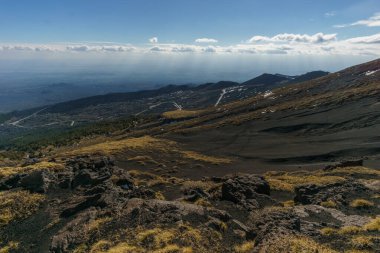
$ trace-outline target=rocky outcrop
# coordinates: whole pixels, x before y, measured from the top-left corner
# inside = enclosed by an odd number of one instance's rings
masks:
[[[80,214],[74,219],[66,224],[57,234],[53,236],[50,248],[50,252],[59,253],[64,253],[73,251],[77,245],[87,241],[89,239],[84,227],[90,222],[96,218],[98,213],[94,207]]]
[[[270,187],[268,183],[262,176],[247,174],[239,174],[239,175],[228,177],[225,180],[222,185],[222,194],[221,199],[233,202],[242,206],[247,209],[251,210],[259,208],[264,206],[267,204],[273,204],[276,202],[269,197],[270,191]]]
[[[22,178],[19,182],[19,186],[23,188],[32,192],[34,192],[43,193],[48,191],[50,183],[50,181],[54,179],[54,176],[51,174],[42,170],[40,171],[34,171]]]
[[[169,201],[150,199],[151,200],[135,199],[131,199],[125,203],[125,210],[122,215],[124,220],[130,221],[130,224],[139,225],[144,225],[153,223],[166,224],[173,224],[180,221],[186,221],[199,224],[203,224],[207,222],[212,218],[220,220],[225,222],[230,220],[231,216],[227,212],[216,209],[203,207],[198,205],[184,203],[176,201]]]
[[[267,208],[269,209],[264,209],[252,215],[249,225],[256,234],[255,238],[255,242],[258,249],[263,245],[268,245],[272,244],[274,240],[280,236],[295,234],[299,233],[301,228],[300,224],[300,218],[294,213],[292,209],[276,208]]]
[[[33,192],[46,193],[50,190],[59,189],[74,189],[81,186],[91,187],[99,184],[110,178],[113,173],[114,168],[113,161],[106,157],[97,157],[91,158],[87,156],[77,157],[68,160],[65,165],[65,169],[52,172],[50,169],[43,168],[26,173],[21,173],[4,178],[0,180],[0,190],[7,190],[15,188],[21,188]]]
[[[231,216],[227,212],[212,208],[206,208],[201,206],[174,201],[168,201],[149,199],[150,200],[134,198],[124,202],[124,207],[117,211],[118,215],[113,215],[113,229],[133,229],[139,227],[169,227],[177,225],[175,224],[187,223],[211,228],[211,224],[222,224],[231,220]],[[88,242],[89,236],[87,227],[89,223],[99,217],[100,211],[92,207],[79,214],[70,222],[59,231],[52,239],[50,251],[56,253],[70,252],[83,243]],[[109,212],[113,213],[115,209],[110,209]],[[217,229],[217,227],[212,228]]]
[[[313,184],[299,186],[295,188],[296,195],[294,199],[295,202],[301,204],[319,204],[324,201],[331,200],[338,204],[347,205],[349,200],[354,196],[365,193],[366,194],[370,194],[371,190],[362,184],[355,181],[346,181],[333,184],[323,185],[322,186]]]
[[[193,188],[195,189],[190,189],[185,191],[184,194],[185,195],[183,199],[187,201],[188,201],[192,202],[202,198],[204,199],[208,199],[211,198],[211,195],[207,192],[200,188]]]
[[[338,163],[333,165],[329,165],[324,168],[324,170],[328,171],[331,170],[341,167],[348,167],[363,166],[364,161],[362,160],[364,159],[360,159],[358,160],[354,160],[342,161]]]
[[[26,174],[17,174],[4,178],[0,180],[0,190],[9,190],[18,187],[19,183],[22,178],[26,176]]]
[[[355,226],[362,227],[372,219],[368,216],[354,215],[349,215],[345,214],[341,211],[333,208],[327,208],[317,205],[307,205],[303,206],[298,206],[294,207],[294,211],[297,215],[305,220],[309,219],[315,221],[315,220],[320,221],[320,227],[325,227],[327,223],[322,221],[329,220],[331,224],[331,227],[342,226]]]

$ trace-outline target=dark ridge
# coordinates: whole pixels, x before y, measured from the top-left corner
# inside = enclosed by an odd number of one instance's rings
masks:
[[[239,83],[230,81],[219,81],[221,82],[213,83],[208,83],[200,85],[194,88],[194,90],[210,90],[221,89],[225,88],[239,85]]]
[[[318,78],[325,76],[329,74],[329,72],[321,71],[314,71],[298,76],[288,82],[291,83],[297,83],[307,81]]]
[[[265,73],[261,75],[255,78],[254,78],[242,83],[242,85],[258,85],[256,86],[263,85],[271,85],[279,83],[284,81],[288,81],[291,80],[291,77],[283,75],[277,74],[271,74]]]
[[[330,126],[330,124],[320,123],[316,123],[312,124],[304,123],[306,124],[302,124],[285,126],[274,127],[262,130],[262,132],[282,133],[290,133],[302,131],[311,131],[317,129],[322,129],[322,128]]]
[[[83,108],[90,106],[94,106],[100,104],[119,102],[130,100],[152,97],[170,93],[182,90],[186,90],[191,89],[191,86],[185,85],[170,85],[154,90],[146,90],[134,92],[120,93],[113,93],[105,95],[101,95],[84,98],[66,102],[60,103],[54,105],[49,107],[46,111],[52,113],[60,113],[67,112]]]

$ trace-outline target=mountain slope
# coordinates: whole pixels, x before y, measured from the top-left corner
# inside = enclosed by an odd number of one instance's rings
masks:
[[[380,252],[380,243],[378,239],[380,206],[379,190],[380,164],[365,165],[369,161],[380,157],[380,59],[340,71],[324,77],[259,93],[249,98],[199,109],[170,111],[158,116],[148,117],[136,116],[124,121],[101,121],[81,130],[73,141],[58,145],[54,142],[58,135],[47,135],[48,142],[26,153],[10,149],[0,151],[0,252],[21,253],[50,252],[54,253],[135,252],[203,252],[207,253],[266,252],[355,252],[365,249],[369,252]],[[18,120],[40,119],[51,114],[39,111]],[[228,95],[231,89],[223,87],[221,96]],[[24,140],[22,134],[16,138]]]
[[[380,152],[377,144],[380,137],[380,73],[374,71],[380,68],[380,59],[369,63],[356,66],[310,81],[275,89],[269,93],[261,94],[245,100],[223,105],[219,108],[211,108],[201,111],[192,118],[165,126],[160,126],[160,134],[165,133],[170,137],[202,152],[215,153],[241,158],[243,167],[254,162],[268,164],[287,163],[294,166],[305,163],[326,163],[342,159],[360,159],[364,157],[372,157],[376,159]]]

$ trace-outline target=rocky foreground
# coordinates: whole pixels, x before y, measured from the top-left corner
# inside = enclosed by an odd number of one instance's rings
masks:
[[[118,168],[108,156],[77,156],[68,159],[44,161],[33,161],[22,166],[7,167],[0,169],[0,252],[76,252],[113,252],[264,252],[380,252],[380,171],[365,168],[356,164],[343,164],[312,172],[269,172],[264,175],[238,174],[195,181],[168,176],[164,177],[140,170],[129,170]]]

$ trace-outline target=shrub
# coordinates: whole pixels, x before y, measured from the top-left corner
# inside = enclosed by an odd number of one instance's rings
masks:
[[[165,200],[165,196],[163,195],[161,191],[157,191],[156,193],[155,191],[155,199],[161,200]]]
[[[26,191],[6,191],[4,192],[0,192],[0,225],[6,225],[14,220],[18,220],[26,218],[33,214],[40,206],[45,198],[42,194],[32,194]]]
[[[196,205],[207,207],[212,207],[212,204],[207,200],[203,198],[200,198],[193,203]]]
[[[282,202],[283,206],[286,207],[291,207],[295,206],[295,204],[294,200],[290,200]]]
[[[337,205],[334,201],[330,200],[322,202],[321,201],[320,205],[327,208],[336,208],[337,206]]]
[[[345,180],[343,177],[335,176],[323,176],[323,177],[316,175],[298,174],[300,175],[289,173],[273,173],[269,172],[265,174],[265,178],[269,183],[272,190],[285,191],[294,192],[295,187],[306,184],[326,185],[338,182],[341,182]]]
[[[374,206],[374,203],[370,201],[363,199],[356,199],[354,200],[350,203],[350,205],[351,207],[360,209],[361,208],[368,208]]]
[[[167,119],[176,120],[190,118],[195,117],[201,114],[202,112],[203,111],[189,110],[177,110],[173,111],[163,112],[162,117]]]
[[[120,243],[106,251],[108,253],[140,253],[145,252],[144,250],[135,246],[132,246],[127,243]]]
[[[111,221],[113,219],[110,217],[102,217],[104,218],[99,218],[91,221],[88,226],[88,230],[91,231],[98,231],[102,226],[103,225]]]
[[[326,228],[322,228],[320,231],[322,235],[329,236],[335,234],[336,234],[337,230],[333,228],[327,227]]]
[[[263,248],[258,251],[261,253],[281,253],[285,252],[290,253],[300,253],[298,252],[307,253],[314,253],[318,252],[323,253],[338,253],[338,252],[324,245],[320,244],[316,242],[310,238],[303,236],[287,235],[289,236],[284,236],[280,237],[268,246]]]
[[[372,220],[364,226],[364,229],[368,231],[380,231],[380,217],[378,217]]]
[[[373,238],[370,236],[358,236],[351,239],[351,243],[353,246],[354,247],[360,249],[367,248],[371,248],[373,245]]]
[[[253,251],[254,247],[254,242],[250,241],[246,242],[245,242],[239,245],[236,245],[234,248],[235,252],[238,253],[248,253]]]
[[[5,246],[1,248],[0,246],[0,253],[8,253],[18,249],[19,244],[18,242],[14,242],[12,241],[10,242]]]
[[[343,235],[350,234],[357,234],[361,232],[363,230],[360,227],[356,226],[344,226],[346,227],[342,227],[338,232],[338,233]]]

